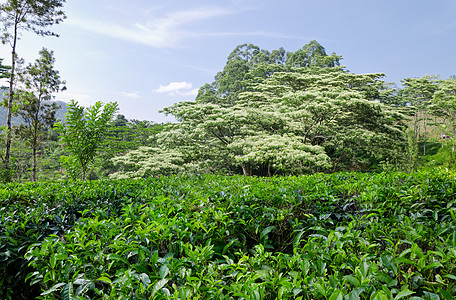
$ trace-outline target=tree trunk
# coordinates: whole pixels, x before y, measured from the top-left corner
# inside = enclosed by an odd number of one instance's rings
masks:
[[[251,172],[249,166],[246,164],[242,164],[241,166],[243,171],[243,175],[246,176],[251,176]]]
[[[452,155],[454,158],[455,147],[456,141],[455,143],[456,135],[456,127],[453,122],[452,131],[452,136],[449,138],[451,138],[452,146]],[[456,114],[453,115],[453,120],[456,120]]]
[[[34,134],[33,138],[33,142],[32,146],[33,150],[33,158],[32,177],[32,181],[36,181],[37,165],[37,161],[36,157],[37,153],[39,134],[39,112],[40,112],[42,96],[40,92],[40,96],[39,94],[36,105],[36,112],[34,118],[33,130],[34,130],[33,134]],[[40,86],[40,90],[41,92],[42,86]]]
[[[37,163],[36,156],[37,148],[36,144],[36,140],[35,139],[33,146],[33,158],[32,175],[32,181],[35,182],[36,180],[36,169]]]
[[[15,69],[16,61],[16,48],[17,40],[18,22],[15,22],[14,33],[12,47],[12,62],[10,78],[9,91],[8,103],[7,108],[7,125],[6,140],[4,162],[4,166],[7,174],[6,181],[11,181],[10,174],[10,153],[12,138],[12,121],[11,123],[12,116],[12,112],[14,92]],[[16,20],[18,17],[17,12],[16,14]]]
[[[423,156],[426,156],[426,150],[427,134],[427,116],[428,110],[427,112],[427,107],[425,107],[425,111],[424,124],[424,137],[423,152]]]

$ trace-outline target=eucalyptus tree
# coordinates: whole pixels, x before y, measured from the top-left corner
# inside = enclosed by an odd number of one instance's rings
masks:
[[[3,25],[1,39],[3,44],[8,44],[11,48],[11,67],[9,79],[9,94],[7,104],[7,125],[5,149],[5,154],[3,158],[5,168],[8,172],[10,163],[11,133],[11,123],[14,95],[14,86],[16,73],[17,51],[17,42],[20,38],[22,33],[26,31],[31,31],[41,36],[58,36],[53,32],[46,29],[52,25],[61,23],[66,17],[62,9],[63,5],[67,0],[7,0],[0,5],[0,19]]]
[[[455,158],[456,138],[456,77],[453,76],[445,80],[440,80],[439,85],[433,96],[431,110],[435,113],[443,117],[444,121],[443,123],[443,127],[447,127],[446,123],[450,123],[450,128],[445,128],[451,131],[450,143],[451,141],[451,151],[453,159]]]
[[[15,114],[19,115],[23,120],[16,130],[17,134],[28,144],[32,151],[32,181],[36,181],[37,165],[37,152],[42,140],[46,138],[48,130],[52,128],[56,120],[55,114],[56,114],[58,107],[55,102],[49,101],[55,98],[53,94],[65,88],[64,83],[60,78],[59,72],[54,68],[55,60],[52,52],[44,48],[39,52],[40,56],[33,64],[29,64],[19,75],[19,83],[23,85],[16,91],[15,96],[17,107]]]
[[[403,103],[406,103],[408,108],[412,110],[411,113],[413,120],[413,137],[414,143],[418,143],[421,135],[421,125],[423,129],[424,143],[423,154],[426,155],[427,130],[428,128],[429,106],[434,96],[435,92],[438,88],[439,81],[437,76],[431,76],[427,75],[420,78],[406,78],[402,80],[403,87],[399,92]]]

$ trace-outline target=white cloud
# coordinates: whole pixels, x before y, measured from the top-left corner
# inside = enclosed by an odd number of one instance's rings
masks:
[[[62,101],[69,102],[70,100],[74,100],[78,102],[78,104],[83,106],[86,107],[93,105],[96,101],[95,97],[94,96],[82,91],[70,92],[67,90],[56,95],[56,100],[60,100]]]
[[[155,92],[160,93],[166,93],[170,95],[194,96],[196,96],[198,91],[198,89],[193,89],[193,87],[192,83],[184,81],[180,82],[172,82],[165,86],[161,85],[160,86],[159,88],[155,90]]]
[[[145,45],[156,48],[163,48],[176,47],[181,40],[196,35],[187,30],[183,29],[183,25],[201,20],[218,17],[218,16],[235,13],[229,10],[218,8],[203,8],[199,9],[171,13],[161,18],[149,18],[146,22],[140,23],[136,23],[126,26],[115,23],[109,23],[97,20],[89,20],[73,18],[68,20],[66,23],[79,28],[89,31],[115,38],[129,41]]]
[[[125,97],[137,99],[141,98],[141,96],[136,92],[121,92],[121,95]]]
[[[192,88],[192,84],[184,81],[182,82],[172,82],[169,84],[165,86],[161,85],[160,86],[156,91],[156,92],[161,93],[178,92],[177,91],[185,89],[184,90],[190,89]]]

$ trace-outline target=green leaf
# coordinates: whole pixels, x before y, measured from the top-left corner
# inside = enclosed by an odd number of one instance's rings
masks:
[[[260,236],[260,240],[267,236],[268,234],[276,228],[276,226],[270,226],[266,227],[261,233]]]
[[[434,262],[432,263],[431,263],[427,265],[423,268],[425,270],[433,268],[443,267],[443,265],[439,262]]]
[[[416,265],[417,264],[413,261],[404,257],[399,257],[397,258],[396,258],[395,262],[399,264],[401,263],[406,264],[412,265]]]
[[[416,243],[414,243],[411,248],[411,251],[418,256],[418,258],[422,259],[424,255],[422,251]]]
[[[305,230],[301,230],[296,236],[294,239],[293,244],[293,249],[297,249],[299,247],[300,243],[302,237],[305,232]]]
[[[348,296],[348,300],[359,300],[360,298],[360,294],[366,289],[364,288],[356,288],[354,289],[350,292]]]
[[[161,279],[163,279],[169,274],[169,270],[168,266],[164,265],[160,268],[159,274]]]
[[[104,276],[100,277],[96,280],[100,281],[110,284],[112,284],[112,281],[108,278]]]
[[[65,300],[71,300],[75,299],[73,291],[73,284],[71,282],[66,285],[65,286],[62,291],[62,299]]]
[[[454,297],[448,292],[439,288],[438,292],[442,295],[443,295],[446,300],[454,300]]]
[[[161,289],[166,285],[169,280],[167,279],[164,279],[157,281],[155,284],[153,288],[152,295],[153,296]]]
[[[139,275],[140,278],[144,287],[147,287],[151,282],[151,281],[148,275],[144,273],[143,273]]]
[[[342,300],[344,299],[344,295],[343,291],[339,291],[341,290],[337,291],[336,291],[330,296],[328,300]]]
[[[43,296],[47,295],[51,293],[52,293],[57,290],[61,287],[66,285],[66,283],[58,283],[56,284],[48,290],[40,294]]]
[[[225,245],[222,251],[222,255],[226,254],[226,253],[228,250],[237,240],[232,240],[226,245]]]
[[[406,297],[415,293],[415,292],[408,290],[410,289],[405,289],[407,290],[404,290],[399,293],[395,296],[394,300],[396,300]]]
[[[352,275],[346,275],[348,276],[344,276],[344,280],[347,280],[349,282],[356,288],[360,286],[360,284],[359,280]]]
[[[456,280],[456,276],[451,274],[447,274],[443,276],[446,278],[449,278],[455,280]]]

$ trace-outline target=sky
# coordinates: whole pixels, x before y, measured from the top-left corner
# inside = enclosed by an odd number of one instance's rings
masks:
[[[121,111],[128,119],[147,120],[159,123],[173,121],[172,116],[166,116],[158,111],[177,102],[194,100],[199,87],[213,81],[215,74],[223,69],[229,54],[238,44],[251,43],[270,51],[282,47],[288,51],[295,51],[314,39],[325,47],[327,54],[334,52],[344,58],[340,63],[353,73],[386,73],[385,81],[400,84],[400,80],[407,77],[420,77],[426,75],[438,75],[444,79],[456,73],[456,0],[261,0],[169,0],[165,1],[147,0],[67,0],[64,7],[67,18],[64,22],[51,28],[59,37],[40,37],[30,33],[23,33],[17,49],[18,55],[31,64],[38,56],[38,52],[44,47],[53,51],[56,60],[55,67],[66,82],[67,90],[56,94],[56,100],[68,101],[74,98],[80,105],[91,106],[97,101],[118,103]],[[0,58],[4,58],[4,64],[10,63],[11,49],[6,45],[0,45]]]

